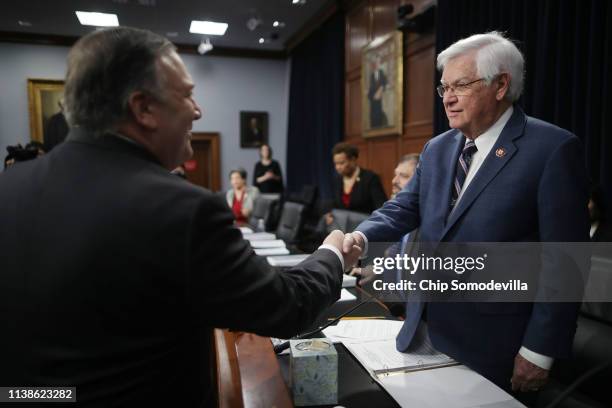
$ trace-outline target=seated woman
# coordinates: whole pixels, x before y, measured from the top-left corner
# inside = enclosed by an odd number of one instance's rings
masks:
[[[252,211],[255,198],[259,195],[259,191],[257,187],[247,186],[247,173],[245,169],[241,168],[237,168],[230,172],[230,181],[232,188],[226,192],[226,200],[234,215],[237,223],[246,223]]]
[[[344,209],[368,214],[382,206],[387,198],[378,175],[371,171],[358,167],[357,162],[359,151],[357,147],[346,143],[339,143],[334,146],[332,152],[335,169],[338,174],[334,179],[333,192],[334,204],[334,208]]]
[[[272,150],[269,145],[263,144],[260,148],[260,161],[257,162],[254,169],[253,185],[257,187],[261,193],[283,193],[283,183],[281,169],[279,164],[276,160],[272,160]]]

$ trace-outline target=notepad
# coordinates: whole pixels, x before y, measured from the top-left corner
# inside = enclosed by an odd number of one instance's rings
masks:
[[[374,378],[379,378],[379,376],[396,372],[406,372],[430,368],[447,366],[458,364],[455,360],[441,352],[436,351],[428,338],[425,325],[419,325],[409,348],[405,353],[399,352],[396,348],[396,343],[394,339],[367,341],[360,340],[352,341],[343,341],[344,345]]]
[[[282,240],[278,239],[276,240],[260,240],[250,241],[250,245],[254,248],[285,248],[286,246],[285,242]]]
[[[286,248],[280,248],[276,247],[278,248],[255,248],[254,251],[256,255],[262,256],[283,255],[288,255],[290,251]]]

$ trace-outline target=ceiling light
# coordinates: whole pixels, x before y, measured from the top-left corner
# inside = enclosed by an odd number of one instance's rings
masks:
[[[190,27],[189,31],[196,34],[215,35],[224,35],[228,27],[228,23],[223,23],[208,21],[201,21],[193,20]]]
[[[24,20],[18,20],[18,24],[23,27],[31,27],[32,25],[32,23],[28,21]]]
[[[251,31],[254,31],[257,27],[261,25],[262,21],[261,19],[254,17],[252,17],[248,19],[246,23],[247,28]]]
[[[301,0],[292,0],[292,4],[298,4],[300,1]]]
[[[258,42],[260,43],[258,44],[263,44],[265,41],[266,40],[262,37],[261,37]]]
[[[110,27],[119,26],[118,18],[116,14],[93,12],[75,11],[77,17],[82,25],[104,27]]]

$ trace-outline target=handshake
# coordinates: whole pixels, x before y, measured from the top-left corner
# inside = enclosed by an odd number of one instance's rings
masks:
[[[364,239],[360,234],[352,233],[348,233],[346,234],[339,230],[334,230],[324,240],[323,244],[332,246],[338,249],[344,258],[344,264],[345,272],[350,271],[357,263],[364,249],[365,243]]]

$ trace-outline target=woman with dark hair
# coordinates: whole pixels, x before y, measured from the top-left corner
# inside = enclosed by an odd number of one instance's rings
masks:
[[[260,161],[257,162],[254,169],[253,185],[257,187],[261,193],[283,193],[283,185],[282,174],[280,166],[276,160],[272,160],[272,150],[270,146],[264,143],[260,148]]]
[[[241,168],[237,168],[230,172],[230,181],[232,188],[226,192],[226,198],[227,202],[235,217],[237,223],[246,223],[253,209],[254,200],[259,194],[257,187],[247,186],[247,173],[245,169]]]

